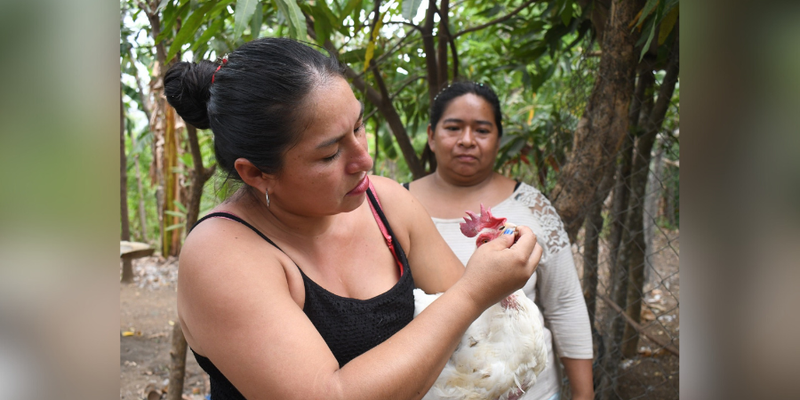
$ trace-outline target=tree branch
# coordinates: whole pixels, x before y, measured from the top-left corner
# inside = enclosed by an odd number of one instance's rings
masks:
[[[452,80],[456,81],[458,77],[458,68],[459,66],[457,49],[455,41],[449,30],[449,24],[444,25],[444,29],[447,36],[447,40],[451,51],[451,55],[453,64],[453,75]]]
[[[394,55],[399,48],[399,47],[409,36],[407,31],[406,35],[399,40],[388,52],[386,52],[376,59],[374,61],[369,68],[362,72],[357,75],[361,77],[375,68],[381,64],[384,60],[390,56]]]
[[[409,26],[421,32],[422,32],[422,27],[418,25],[405,21],[397,21],[392,20],[384,22],[384,25],[389,24],[401,24]]]
[[[453,38],[456,38],[467,33],[472,32],[483,29],[489,26],[506,21],[524,9],[531,4],[542,0],[529,0],[524,3],[509,13],[504,16],[475,27],[469,28],[466,29],[453,35]]]
[[[394,100],[394,98],[400,94],[405,88],[417,80],[422,79],[425,77],[423,76],[416,75],[414,76],[409,78],[404,82],[401,84],[400,88],[393,93],[390,98],[390,100]]]
[[[434,16],[436,5],[435,0],[429,0],[429,3],[422,32],[423,47],[425,54],[426,67],[429,86],[429,94],[430,104],[433,104],[433,99],[440,89],[440,83],[438,82],[437,65],[435,43],[433,38]]]
[[[666,350],[679,357],[679,350],[669,343],[648,333],[644,328],[628,316],[621,308],[621,307],[611,300],[606,296],[602,294],[598,294],[596,295],[623,317],[632,328]]]
[[[424,169],[413,147],[400,117],[397,113],[393,106],[390,98],[382,96],[379,92],[365,82],[353,69],[346,65],[344,65],[346,77],[352,80],[353,85],[360,91],[365,93],[365,95],[370,102],[378,108],[381,114],[389,125],[392,132],[397,140],[410,171],[416,180],[424,175]],[[379,85],[385,85],[380,77],[380,71],[376,68],[374,72],[379,80]],[[330,41],[325,42],[325,48],[330,49],[335,49]]]
[[[666,70],[667,71],[663,81],[659,89],[659,95],[649,117],[650,122],[652,127],[656,128],[660,128],[664,119],[672,99],[679,72],[679,39],[677,34],[674,39],[673,45],[670,51],[671,53]]]
[[[413,147],[400,117],[393,105],[377,66],[373,69],[373,73],[380,88],[382,93],[380,93],[364,81],[361,75],[357,73],[347,65],[343,65],[345,71],[345,75],[359,91],[364,92],[368,100],[377,107],[389,126],[396,139],[414,179],[418,179],[425,175],[423,166]],[[338,56],[338,51],[329,39],[322,45],[326,49],[334,56]],[[311,26],[309,33],[310,37],[315,38],[311,33],[313,32],[313,21],[306,15],[307,24]],[[381,0],[376,0],[378,6]]]
[[[437,59],[438,65],[438,69],[437,73],[439,86],[444,87],[449,81],[447,63],[449,36],[448,32],[449,16],[449,0],[442,0],[440,8],[437,11],[440,17],[438,35]]]

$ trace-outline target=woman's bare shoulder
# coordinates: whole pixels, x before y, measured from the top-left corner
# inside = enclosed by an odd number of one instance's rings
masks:
[[[374,175],[370,175],[369,178],[378,193],[383,193],[384,191],[388,191],[393,193],[397,193],[399,191],[408,191],[402,185],[402,184],[390,178]]]
[[[379,200],[387,215],[387,219],[391,215],[401,214],[405,219],[414,216],[427,217],[427,213],[414,196],[410,194],[408,190],[399,183],[389,178],[378,176],[369,176],[375,188],[375,194]]]
[[[197,225],[190,233],[186,239],[181,252],[180,261],[181,266],[199,264],[204,266],[207,264],[224,266],[240,260],[244,260],[259,256],[274,255],[281,252],[262,238],[254,231],[240,222],[220,217],[222,218],[210,218]],[[216,263],[223,259],[227,262]]]
[[[178,305],[180,317],[200,343],[189,343],[204,349],[202,335],[198,336],[194,328],[205,329],[223,320],[234,319],[236,314],[230,311],[246,309],[248,304],[266,295],[293,299],[287,265],[292,262],[282,252],[267,242],[250,229],[238,222],[221,218],[214,218],[202,222],[188,235],[180,256],[178,286]]]

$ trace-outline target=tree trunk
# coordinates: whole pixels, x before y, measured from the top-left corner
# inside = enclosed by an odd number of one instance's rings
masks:
[[[631,240],[627,246],[628,272],[628,281],[627,290],[624,291],[626,298],[623,302],[619,302],[620,294],[616,294],[617,304],[626,309],[626,314],[636,322],[640,322],[641,302],[644,279],[644,267],[645,247],[643,221],[644,197],[648,174],[652,148],[655,141],[655,133],[648,132],[638,140],[632,170],[630,203],[628,213],[627,231],[630,235]],[[638,333],[626,325],[621,343],[621,352],[623,357],[629,358],[636,355],[638,346]]]
[[[122,88],[120,85],[120,195],[121,217],[121,240],[126,241],[130,241],[130,229],[127,196],[127,160],[125,152],[125,119],[124,106],[122,98]],[[132,260],[124,258],[122,260],[122,275],[121,280],[124,284],[133,282]]]
[[[658,206],[658,202],[663,192],[663,157],[664,153],[663,140],[659,140],[656,145],[658,146],[653,160],[652,171],[648,178],[647,187],[647,191],[644,208],[645,217],[644,221],[646,252],[645,284],[650,281],[651,271],[653,266],[648,257],[654,252],[653,245],[655,232],[655,228],[657,224],[659,211]]]
[[[438,38],[437,57],[437,81],[440,88],[446,87],[449,82],[448,69],[449,29],[447,28],[449,21],[448,15],[449,11],[449,0],[442,0],[438,13],[440,17],[439,26],[437,33]]]
[[[583,292],[589,315],[590,321],[590,325],[594,326],[596,311],[598,276],[599,238],[602,231],[604,222],[602,212],[604,202],[614,184],[614,169],[609,168],[604,176],[588,214],[585,224],[585,230],[583,260]]]
[[[626,137],[623,149],[620,155],[620,164],[617,173],[617,180],[615,184],[613,198],[611,216],[611,228],[608,240],[610,273],[612,284],[607,290],[611,296],[613,289],[613,283],[617,276],[618,260],[622,246],[629,201],[629,192],[634,140],[632,134]]]
[[[645,251],[646,247],[643,221],[645,193],[653,144],[661,127],[672,97],[678,76],[679,63],[677,38],[670,53],[670,60],[664,80],[661,85],[656,103],[644,124],[645,132],[637,145],[637,155],[634,161],[634,173],[630,209],[629,213],[630,217],[629,229],[632,235],[633,242],[631,248],[629,274],[630,283],[627,294],[627,315],[636,322],[640,322],[641,307],[644,285]],[[623,338],[623,356],[630,357],[635,356],[638,345],[639,333],[627,324]]]
[[[583,293],[589,315],[593,341],[597,346],[596,359],[593,365],[593,383],[595,387],[599,386],[602,371],[598,370],[605,355],[605,344],[595,325],[597,310],[597,300],[599,288],[598,264],[599,254],[599,240],[603,227],[604,221],[602,212],[605,200],[614,185],[615,168],[609,168],[604,176],[589,212],[585,224],[585,231],[583,261]]]
[[[146,225],[146,212],[144,200],[144,195],[141,176],[140,161],[138,152],[134,156],[136,177],[139,196],[138,197],[138,210],[140,222],[140,234],[142,242],[148,242],[148,238]],[[151,119],[151,108],[149,100],[145,94],[141,82],[138,75],[134,75],[137,87],[137,91],[142,108],[148,122],[149,123]],[[131,135],[133,148],[136,148],[137,141],[135,135]],[[129,47],[129,59],[135,60],[133,51]]]
[[[641,67],[634,96],[629,113],[629,121],[630,125],[629,132],[625,136],[623,144],[619,154],[619,160],[617,170],[617,178],[614,188],[611,216],[611,228],[608,243],[610,272],[612,287],[608,289],[609,295],[613,297],[613,283],[617,276],[618,258],[620,253],[622,240],[627,214],[630,189],[631,170],[634,144],[634,138],[639,130],[638,125],[643,108],[647,114],[651,108],[644,103],[653,104],[645,96],[654,83],[654,76],[648,66]]]
[[[173,327],[171,341],[169,382],[167,392],[166,400],[182,400],[183,389],[185,377],[186,359],[188,345],[183,334],[179,321],[176,321]]]
[[[169,255],[169,242],[165,241],[166,237],[164,211],[167,203],[165,190],[168,186],[165,177],[165,172],[170,173],[163,163],[165,153],[164,148],[167,140],[167,128],[170,124],[174,138],[174,115],[170,122],[170,108],[161,94],[163,90],[163,76],[166,71],[166,54],[165,45],[163,41],[156,45],[156,62],[154,68],[154,74],[151,79],[150,86],[154,101],[151,111],[150,127],[153,134],[153,152],[154,174],[158,180],[157,193],[157,207],[159,214],[159,224],[162,243],[162,255]],[[167,400],[181,400],[185,374],[185,364],[187,344],[178,322],[176,322],[172,332],[171,364]],[[160,2],[153,0],[147,7],[143,2],[139,3],[141,9],[145,11],[151,26],[151,35],[154,40],[161,33],[160,20],[157,12],[151,13],[147,10],[156,10]]]
[[[162,239],[162,253],[165,257],[169,255],[173,256],[177,256],[180,250],[181,228],[167,230],[168,227],[176,225],[179,222],[177,216],[166,214],[166,211],[180,211],[174,202],[180,202],[180,188],[176,171],[178,167],[178,145],[175,115],[175,111],[169,104],[165,104],[164,109],[165,129],[164,134],[163,167],[162,171],[164,175],[164,200],[162,213],[164,213],[163,221],[164,233]]]
[[[435,96],[443,86],[438,80],[438,66],[436,60],[436,53],[435,42],[433,34],[434,20],[434,15],[436,11],[436,0],[429,0],[428,7],[426,13],[425,21],[421,28],[422,39],[425,56],[428,82],[429,92],[429,101],[432,106]]]
[[[190,180],[191,184],[189,192],[185,230],[188,233],[198,219],[202,195],[205,184],[213,175],[216,168],[216,164],[212,164],[209,168],[204,168],[203,163],[202,155],[197,134],[197,129],[193,126],[187,123],[186,126],[189,145],[193,161],[193,169],[189,171]]]
[[[436,11],[436,0],[429,0],[424,23],[421,27],[421,33],[426,64],[426,72],[428,83],[429,104],[432,106],[435,98],[442,86],[439,82],[439,70],[436,58],[436,51],[435,42],[433,34],[434,20],[434,15]],[[436,161],[433,153],[426,142],[420,158],[420,163],[423,169],[423,174],[419,177],[436,170]],[[415,175],[414,179],[418,179]]]
[[[142,242],[148,242],[147,232],[146,213],[144,198],[144,194],[140,170],[139,153],[134,156],[136,178],[138,190],[138,211],[140,222],[140,234]],[[136,145],[135,135],[132,135],[133,142],[132,143],[135,148]]]
[[[674,191],[673,186],[670,182],[667,186],[665,194],[664,204],[665,210],[664,214],[666,218],[669,222],[670,226],[677,226],[677,221],[675,216],[674,195]]]
[[[584,220],[587,210],[586,204],[590,203],[607,168],[613,168],[613,162],[628,128],[628,113],[634,87],[635,72],[637,61],[634,46],[638,34],[636,30],[632,32],[629,26],[640,6],[639,1],[613,0],[611,8],[612,12],[605,28],[602,44],[603,50],[596,82],[585,111],[574,134],[573,149],[568,162],[563,168],[558,181],[551,194],[553,204],[564,222],[569,238],[574,241],[577,233]]]
[[[165,138],[165,108],[167,104],[163,95],[163,75],[166,70],[166,51],[164,41],[156,45],[156,59],[153,69],[150,84],[150,92],[153,97],[150,113],[150,129],[153,134],[152,146],[153,156],[151,171],[151,176],[156,184],[156,197],[159,226],[159,237],[162,242],[161,255],[167,255],[163,246],[163,238],[165,237],[164,222],[165,187],[163,158]],[[138,3],[150,22],[151,28],[151,37],[155,40],[161,32],[160,20],[157,12],[150,12],[150,10],[156,10],[159,2],[154,0],[147,4],[141,1]]]
[[[628,241],[627,236],[626,223],[628,211],[632,162],[635,134],[639,131],[638,124],[643,109],[648,110],[646,94],[654,82],[652,71],[648,66],[640,66],[638,80],[628,115],[629,127],[620,152],[617,173],[617,179],[614,189],[611,216],[611,229],[608,242],[610,274],[610,285],[608,289],[609,297],[616,302],[624,302],[627,289],[627,264],[619,260],[620,256],[624,251],[624,244]],[[597,362],[598,368],[595,372],[599,375],[599,383],[596,391],[598,399],[609,399],[614,398],[613,391],[616,387],[617,376],[617,368],[619,360],[619,343],[623,334],[624,322],[615,310],[607,310],[604,329],[604,346],[605,352],[602,358]]]

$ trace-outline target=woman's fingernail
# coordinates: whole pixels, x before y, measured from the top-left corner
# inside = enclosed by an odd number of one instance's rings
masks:
[[[510,228],[508,228],[502,233],[505,234],[510,234],[514,233],[514,230]]]

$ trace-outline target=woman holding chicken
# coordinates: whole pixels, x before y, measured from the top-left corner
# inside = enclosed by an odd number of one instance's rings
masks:
[[[184,334],[201,367],[211,375],[211,399],[418,399],[430,388],[468,326],[481,312],[527,282],[543,252],[531,230],[520,226],[516,235],[503,235],[477,250],[465,270],[436,230],[424,208],[403,187],[387,179],[366,175],[371,167],[362,119],[363,107],[355,97],[336,61],[303,44],[287,39],[264,38],[243,45],[221,62],[177,63],[167,72],[164,83],[167,100],[189,124],[213,131],[215,154],[220,168],[242,184],[238,191],[198,222],[187,238],[180,257],[178,288],[178,314]],[[444,294],[414,320],[413,287]]]
[[[591,362],[593,355],[592,341],[587,311],[574,263],[568,237],[559,216],[547,198],[538,190],[526,184],[514,181],[494,171],[502,130],[500,102],[492,89],[486,85],[470,82],[456,82],[437,95],[431,108],[431,119],[428,128],[428,143],[435,156],[437,166],[435,172],[406,186],[432,216],[435,226],[465,266],[476,251],[475,239],[464,236],[460,228],[464,210],[477,210],[482,204],[490,208],[494,215],[515,223],[530,226],[545,250],[540,265],[522,290],[542,309],[546,328],[545,333],[550,358],[545,369],[539,376],[536,383],[521,399],[544,399],[559,398],[561,381],[554,354],[558,353],[570,382],[573,399],[592,399],[593,395]]]

